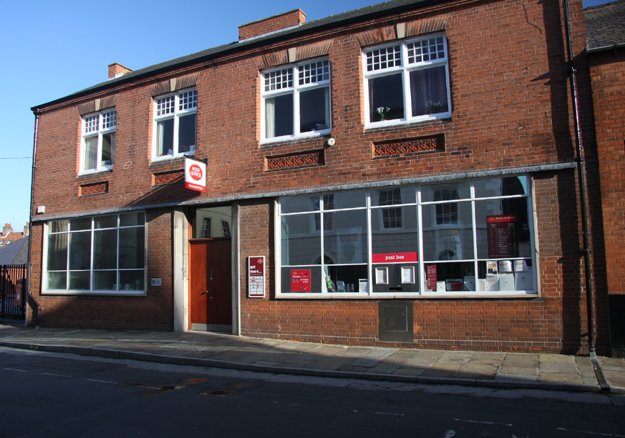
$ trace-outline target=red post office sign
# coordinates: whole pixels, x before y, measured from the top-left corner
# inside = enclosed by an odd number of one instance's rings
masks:
[[[206,164],[201,161],[186,157],[185,160],[185,186],[186,188],[202,192],[206,192]]]
[[[248,298],[265,298],[265,256],[253,256],[248,258]]]

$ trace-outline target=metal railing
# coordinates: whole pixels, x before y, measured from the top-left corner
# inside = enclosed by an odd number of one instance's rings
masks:
[[[7,319],[24,319],[26,307],[26,295],[27,281],[25,280],[27,276],[27,265],[0,265],[0,318]],[[15,299],[17,293],[19,296]],[[20,286],[17,282],[21,282]]]

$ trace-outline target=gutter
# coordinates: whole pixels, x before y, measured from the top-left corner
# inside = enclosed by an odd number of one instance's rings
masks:
[[[583,249],[587,306],[588,332],[589,353],[595,374],[602,390],[609,391],[610,389],[602,370],[601,365],[597,359],[596,354],[595,310],[591,276],[590,257],[592,252],[590,248],[589,237],[588,216],[586,200],[586,194],[587,190],[585,176],[585,159],[583,154],[582,135],[579,119],[579,105],[576,80],[576,71],[573,60],[568,4],[567,0],[563,0],[567,56],[568,74],[570,79],[576,148],[576,160],[579,179],[579,195],[581,207],[583,239]]]
[[[592,48],[588,47],[586,48],[587,53],[595,53],[610,50],[616,50],[621,48],[625,48],[625,42],[621,43],[615,43],[611,45],[596,47]]]

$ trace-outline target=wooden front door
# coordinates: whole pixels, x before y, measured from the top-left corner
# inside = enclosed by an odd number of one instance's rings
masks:
[[[218,239],[203,239],[190,241],[190,319],[190,329],[197,330],[231,331],[232,322],[232,290],[231,267],[231,239],[226,238]]]

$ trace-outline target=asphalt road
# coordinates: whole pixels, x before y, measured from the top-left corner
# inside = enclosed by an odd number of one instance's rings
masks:
[[[0,437],[196,437],[464,437],[625,437],[625,402],[623,397],[611,397],[594,394],[572,394],[541,391],[511,391],[443,386],[414,385],[339,379],[288,376],[82,357],[0,348]]]

